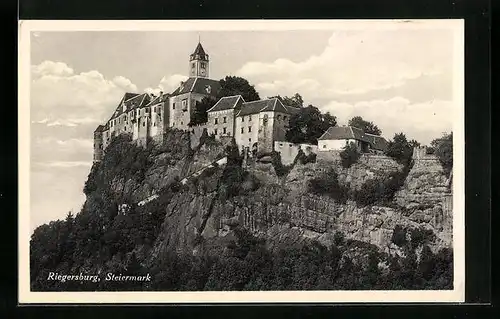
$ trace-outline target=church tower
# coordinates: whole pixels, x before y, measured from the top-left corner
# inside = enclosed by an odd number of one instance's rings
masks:
[[[209,56],[205,52],[200,42],[199,42],[194,52],[190,56],[190,77],[196,77],[209,78]]]

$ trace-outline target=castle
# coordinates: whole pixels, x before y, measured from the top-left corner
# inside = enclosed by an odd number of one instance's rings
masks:
[[[245,149],[255,152],[269,152],[274,150],[275,141],[284,141],[286,130],[290,116],[299,110],[297,108],[285,105],[277,98],[246,102],[241,95],[222,97],[207,111],[208,115],[207,123],[193,127],[188,126],[197,104],[205,97],[216,97],[221,86],[220,82],[209,78],[209,56],[199,42],[194,51],[189,57],[189,78],[181,83],[172,93],[161,92],[158,96],[147,93],[138,94],[134,93],[125,93],[114,112],[106,123],[98,126],[94,132],[94,161],[101,161],[106,148],[113,137],[119,134],[131,134],[133,140],[143,143],[149,138],[160,142],[164,132],[170,128],[185,130],[193,132],[206,130],[209,135],[213,135],[218,139],[225,137],[233,137],[241,152]]]

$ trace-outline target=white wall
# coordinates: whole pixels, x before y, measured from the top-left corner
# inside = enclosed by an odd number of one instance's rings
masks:
[[[249,147],[251,151],[251,145],[258,141],[259,119],[259,114],[252,114],[244,116],[244,121],[242,121],[242,117],[238,116],[235,120],[235,134],[234,134],[236,142],[241,152],[243,147]],[[242,127],[244,132],[242,134],[241,132]],[[249,127],[251,127],[251,132],[249,132]]]
[[[346,144],[353,142],[357,145],[359,146],[359,142],[353,139],[343,139],[339,140],[319,140],[318,143],[318,150],[319,152],[324,151],[338,150],[342,150]]]

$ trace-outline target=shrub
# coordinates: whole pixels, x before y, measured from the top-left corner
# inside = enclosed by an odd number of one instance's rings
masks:
[[[316,162],[316,157],[318,156],[314,153],[309,153],[309,155],[305,155],[305,154],[302,149],[299,149],[299,150],[296,157],[294,161],[294,163],[298,162],[303,165],[307,164],[308,163],[312,163]]]
[[[341,164],[344,168],[348,168],[352,165],[357,162],[361,155],[356,146],[355,143],[351,142],[352,143],[347,144],[339,154],[341,159]]]
[[[406,229],[405,229],[400,225],[396,225],[396,227],[394,228],[391,240],[391,242],[400,247],[404,247],[407,243],[406,236]]]
[[[326,173],[319,177],[310,180],[308,184],[308,190],[312,193],[320,195],[326,195],[341,203],[345,203],[348,197],[348,193],[347,188],[339,184],[338,178],[338,174],[333,169],[329,169]]]
[[[272,164],[276,173],[279,177],[284,176],[285,176],[290,172],[294,165],[293,164],[287,165],[283,165],[281,160],[281,156],[279,152],[273,151],[271,154]]]

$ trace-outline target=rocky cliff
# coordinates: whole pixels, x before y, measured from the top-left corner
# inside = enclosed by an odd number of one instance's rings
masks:
[[[339,182],[350,190],[358,190],[366,181],[379,178],[393,172],[401,172],[402,166],[386,156],[362,156],[357,163],[348,168],[342,168],[337,161],[321,161],[304,165],[296,164],[286,176],[277,177],[271,164],[251,163],[244,167],[260,184],[259,189],[243,191],[231,197],[221,196],[222,177],[225,167],[217,167],[209,174],[204,174],[192,181],[180,191],[172,195],[163,209],[164,215],[163,228],[154,246],[152,258],[166,251],[197,251],[203,243],[215,243],[219,240],[225,241],[235,227],[243,227],[255,234],[267,239],[270,246],[298,243],[315,238],[326,245],[336,232],[342,232],[347,238],[374,244],[386,252],[394,251],[395,247],[391,240],[396,225],[411,229],[425,229],[436,235],[428,242],[432,250],[451,246],[451,212],[442,208],[452,195],[446,185],[447,180],[437,159],[416,160],[402,187],[395,196],[392,204],[384,206],[374,205],[363,207],[350,200],[342,204],[328,197],[311,194],[308,190],[308,181],[332,167],[337,170]],[[176,180],[188,176],[223,156],[227,156],[226,146],[211,139],[204,141],[193,150],[190,146],[189,135],[178,131],[167,133],[164,145],[151,146],[148,150],[148,158],[143,180],[127,179],[119,174],[112,177],[109,184],[116,198],[129,198],[131,205],[171,184]],[[108,164],[105,160],[98,169],[105,171]],[[156,205],[156,198],[150,205]]]
[[[342,245],[343,240],[366,244],[368,248],[350,246],[338,254],[346,274],[352,273],[348,265],[353,262],[367,267],[375,246],[381,264],[390,263],[390,256],[404,256],[412,253],[405,248],[407,242],[420,255],[425,244],[435,254],[442,248],[451,247],[451,195],[446,186],[446,178],[435,159],[415,160],[410,170],[385,156],[363,156],[352,167],[344,168],[334,159],[323,158],[317,162],[304,165],[297,163],[283,174],[276,174],[276,162],[242,161],[232,141],[219,142],[205,135],[194,144],[189,133],[173,130],[167,132],[160,143],[149,141],[145,147],[136,145],[126,136],[121,135],[111,142],[102,161],[93,165],[84,189],[87,199],[82,210],[74,219],[52,231],[56,224],[42,227],[35,232],[33,247],[49,241],[46,236],[61,238],[77,238],[75,246],[61,246],[69,261],[61,264],[62,255],[51,247],[32,252],[32,260],[38,270],[32,273],[32,281],[39,282],[46,271],[55,265],[62,271],[72,272],[108,269],[128,269],[135,257],[147,269],[158,269],[158,276],[162,276],[161,265],[172,258],[172,253],[194,256],[224,256],[236,242],[241,241],[241,232],[246,231],[263,241],[267,250],[279,257],[282,249],[313,247],[317,241],[327,247]],[[376,185],[375,190],[386,185],[387,181],[400,187],[397,192],[381,201],[362,204],[357,200],[365,191],[367,182]],[[343,190],[346,196],[341,200],[324,193],[311,191],[311,182],[320,179],[326,180],[326,184]],[[402,184],[394,183],[386,177],[395,175],[406,178]],[[222,165],[213,164],[222,157],[227,158]],[[329,180],[333,168],[335,183]],[[380,264],[376,271],[388,268]],[[213,288],[204,278],[205,287]],[[277,287],[289,287],[281,283]]]

